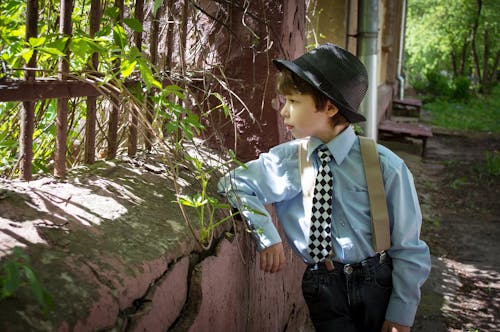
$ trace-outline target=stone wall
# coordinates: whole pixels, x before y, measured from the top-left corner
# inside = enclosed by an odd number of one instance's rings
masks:
[[[102,162],[74,171],[64,181],[44,177],[30,183],[0,180],[0,260],[9,260],[12,248],[22,246],[29,256],[32,268],[55,300],[56,309],[45,317],[29,288],[23,288],[14,296],[0,302],[0,331],[270,331],[301,331],[307,319],[307,311],[300,290],[300,281],[305,265],[287,249],[287,268],[282,272],[270,275],[259,271],[253,243],[241,225],[226,225],[209,251],[202,251],[194,240],[175,201],[175,193],[170,179],[155,167],[141,163],[115,162]],[[294,58],[304,51],[305,0],[267,1],[249,3],[248,12],[262,14],[243,17],[244,8],[232,8],[231,31],[222,29],[212,41],[217,54],[224,62],[225,72],[234,90],[245,103],[250,112],[236,112],[234,127],[223,133],[223,144],[236,150],[241,161],[251,159],[287,138],[278,112],[279,107],[274,90],[274,78],[276,71],[271,62],[272,58]],[[188,174],[185,179],[186,189],[193,183]],[[201,2],[206,10],[210,11],[210,2]],[[253,43],[248,43],[254,33],[259,34]],[[242,105],[233,105],[237,111]],[[230,229],[233,235],[225,236]]]
[[[0,302],[0,330],[6,331],[301,331],[308,316],[300,291],[300,280],[304,265],[287,250],[288,265],[285,271],[275,274],[265,274],[258,269],[253,242],[241,226],[236,225],[236,232],[229,222],[209,251],[202,251],[193,239],[176,204],[171,182],[164,175],[151,172],[151,167],[121,162],[117,163],[99,163],[89,168],[72,173],[66,182],[47,178],[31,182],[0,182],[2,193],[0,201],[0,242],[4,256],[13,246],[22,246],[29,255],[32,267],[56,302],[56,309],[45,317],[28,288],[24,288],[14,296]],[[189,176],[185,176],[186,186],[190,187]]]

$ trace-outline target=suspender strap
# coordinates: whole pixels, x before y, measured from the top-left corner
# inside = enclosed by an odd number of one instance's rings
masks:
[[[381,252],[390,248],[390,231],[389,220],[382,175],[375,141],[368,138],[359,136],[360,144],[368,190],[371,216],[372,227],[373,247],[376,252]],[[303,139],[299,145],[299,167],[303,197],[304,211],[306,220],[310,220],[312,207],[312,198],[314,190],[315,173],[311,161],[307,159],[307,152],[309,139]]]
[[[301,179],[301,184],[303,196],[303,200],[304,214],[305,220],[311,220],[312,208],[312,202],[314,193],[315,177],[315,172],[311,161],[307,159],[307,154],[309,139],[303,139],[299,145],[299,168]]]
[[[378,155],[375,141],[369,138],[359,136],[360,145],[364,166],[365,175],[368,189],[372,224],[372,233],[374,250],[377,252],[381,252],[390,248],[390,231],[389,220],[384,187]]]

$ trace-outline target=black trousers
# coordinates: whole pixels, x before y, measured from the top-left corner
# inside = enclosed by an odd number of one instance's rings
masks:
[[[392,261],[387,254],[378,255],[356,264],[346,265],[334,262],[333,269],[327,269],[324,263],[313,264],[308,266],[303,276],[302,285],[303,294],[309,309],[311,319],[317,332],[380,332],[385,318],[385,314],[392,289]]]

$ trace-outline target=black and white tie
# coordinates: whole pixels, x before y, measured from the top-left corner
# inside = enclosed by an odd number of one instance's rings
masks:
[[[332,207],[333,185],[333,176],[328,164],[332,157],[326,145],[322,145],[317,152],[321,164],[316,178],[312,206],[311,226],[309,240],[309,244],[310,254],[312,258],[316,263],[325,259],[331,253],[331,223]]]

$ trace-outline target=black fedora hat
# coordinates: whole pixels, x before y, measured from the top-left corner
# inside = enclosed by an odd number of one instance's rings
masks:
[[[342,115],[351,123],[361,122],[366,120],[364,116],[359,113],[359,106],[365,95],[368,87],[368,75],[365,67],[357,57],[339,46],[332,44],[324,44],[299,57],[293,61],[274,59],[273,62],[279,70],[286,68],[316,88],[328,97],[337,107]]]

